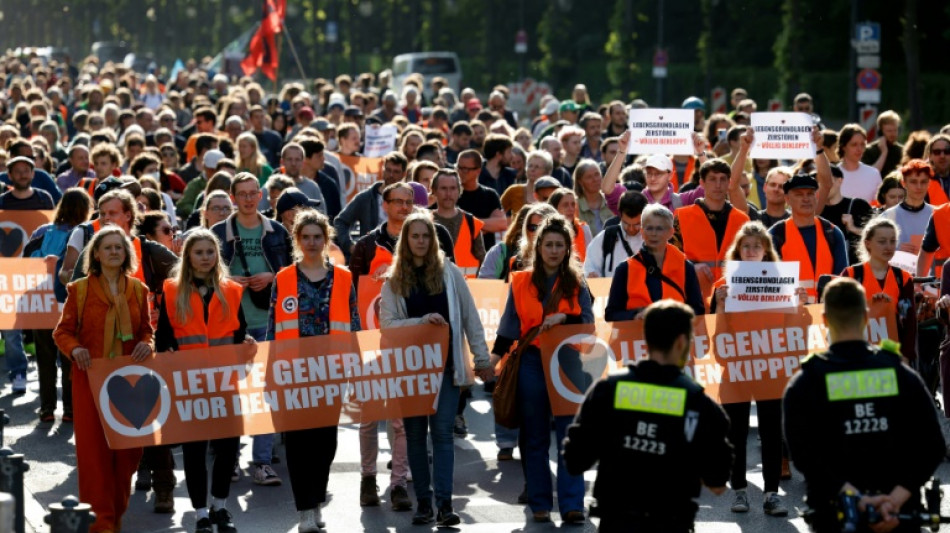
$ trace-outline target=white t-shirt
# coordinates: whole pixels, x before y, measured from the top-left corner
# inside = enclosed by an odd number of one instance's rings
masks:
[[[602,231],[593,238],[587,246],[586,257],[583,267],[586,275],[594,274],[600,277],[602,268],[604,272],[604,277],[612,277],[617,266],[627,260],[629,257],[621,240],[617,238],[611,258],[608,262],[603,253],[603,241],[606,231]],[[642,246],[643,242],[641,233],[631,237],[626,232],[620,231],[622,238],[630,247],[634,255]]]
[[[859,198],[871,203],[876,197],[877,191],[882,181],[880,173],[876,168],[860,162],[858,168],[854,171],[847,170],[843,165],[838,165],[844,176],[841,191],[842,196],[852,198]]]

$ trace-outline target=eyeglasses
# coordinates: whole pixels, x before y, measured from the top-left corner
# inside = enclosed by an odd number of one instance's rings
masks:
[[[162,157],[177,157],[177,153],[173,151],[165,151],[161,152]]]
[[[398,207],[406,206],[407,207],[412,207],[414,204],[413,200],[392,199],[387,200],[387,202]]]
[[[174,230],[170,227],[160,227],[162,228],[158,228],[158,231],[165,235],[170,235],[172,234]]]
[[[255,199],[261,195],[259,190],[252,193],[248,192],[240,193],[235,194],[235,197],[242,200],[246,200]]]
[[[220,213],[229,213],[232,211],[232,207],[228,206],[217,206],[215,207],[208,207],[207,210],[210,211]]]
[[[482,167],[469,167],[457,166],[456,169],[460,171],[472,172],[473,171],[480,171]]]
[[[934,155],[950,155],[950,148],[942,149],[936,148],[932,148],[931,150],[931,154]]]
[[[536,232],[541,224],[532,224],[530,223],[526,225],[526,230],[529,232]]]

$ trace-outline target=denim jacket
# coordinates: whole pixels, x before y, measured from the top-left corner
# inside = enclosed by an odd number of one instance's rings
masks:
[[[262,239],[261,243],[265,259],[269,266],[271,271],[275,273],[292,263],[291,253],[292,245],[290,235],[284,227],[275,221],[258,214],[263,225]],[[217,237],[221,243],[221,259],[229,266],[235,254],[235,222],[231,222],[238,214],[233,214],[225,220],[214,225],[211,230]]]

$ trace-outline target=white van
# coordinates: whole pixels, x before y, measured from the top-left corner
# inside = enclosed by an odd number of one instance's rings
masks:
[[[394,59],[392,70],[393,74],[392,81],[392,88],[398,97],[401,93],[405,79],[412,73],[418,73],[424,76],[424,92],[427,98],[432,98],[431,82],[434,77],[445,77],[450,87],[457,93],[461,91],[462,77],[462,71],[460,62],[456,52],[421,52],[397,55]]]

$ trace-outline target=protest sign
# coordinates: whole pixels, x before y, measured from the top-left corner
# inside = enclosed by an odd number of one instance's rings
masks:
[[[242,344],[159,354],[138,364],[125,357],[94,359],[87,373],[110,448],[117,449],[268,433],[432,414],[440,387],[448,343],[448,327],[425,325],[261,343],[255,346]]]
[[[55,212],[51,210],[0,210],[0,257],[20,257],[25,247],[36,228],[53,220]]]
[[[898,250],[899,251],[895,251],[894,255],[889,262],[889,264],[907,272],[913,276],[916,276],[918,257],[918,255]]]
[[[728,295],[725,302],[725,312],[733,312],[795,308],[799,305],[797,292],[799,275],[799,262],[779,262],[727,261],[724,277],[728,287]]]
[[[340,155],[339,158],[343,165],[343,173],[342,180],[346,201],[349,202],[360,192],[369,188],[378,181],[381,181],[381,174],[383,163],[381,158],[376,158]]]
[[[379,124],[366,125],[365,135],[364,156],[372,158],[382,157],[395,150],[398,134],[398,130],[395,125],[391,124],[377,125]]]
[[[751,114],[751,125],[755,133],[754,143],[751,147],[750,157],[756,159],[794,160],[803,159],[813,159],[817,150],[812,141],[812,132],[814,125],[812,116],[806,113],[788,112],[757,112]]]
[[[674,154],[693,155],[694,147],[692,138],[694,122],[694,112],[690,109],[664,109],[648,108],[648,109],[631,109],[628,124],[631,134],[628,150],[629,154]]]
[[[799,368],[803,359],[812,353],[827,350],[827,330],[821,319],[822,305],[810,305],[795,313],[767,312],[729,313],[696,317],[690,354],[684,371],[704,387],[707,393],[721,404],[781,398],[788,380]],[[609,323],[598,321],[594,324],[555,327],[540,337],[542,358],[553,415],[575,415],[589,386],[609,371],[618,370],[624,365],[641,361],[648,357],[642,320]],[[893,306],[872,308],[865,339],[875,344],[886,338],[898,338]]]
[[[19,329],[54,329],[58,322],[62,311],[62,305],[57,302],[54,292],[55,265],[46,263],[45,259],[35,258],[0,258],[0,330]]]

